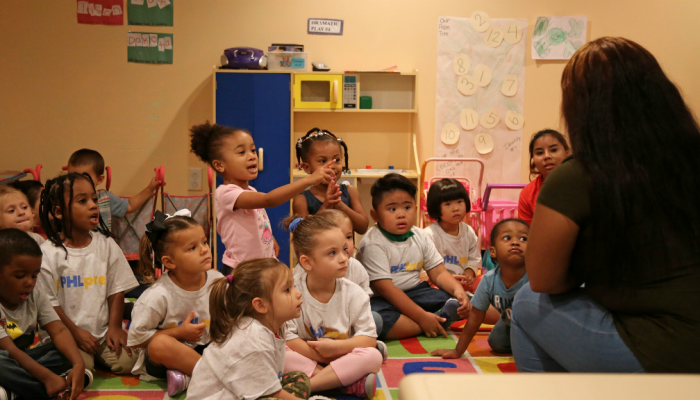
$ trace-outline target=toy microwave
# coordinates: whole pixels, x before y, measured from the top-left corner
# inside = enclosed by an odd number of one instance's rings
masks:
[[[294,74],[294,108],[299,109],[327,109],[331,110],[343,108],[343,74]]]
[[[226,49],[221,57],[222,68],[233,69],[265,69],[267,65],[267,57],[262,50],[253,48],[243,47],[232,48]]]

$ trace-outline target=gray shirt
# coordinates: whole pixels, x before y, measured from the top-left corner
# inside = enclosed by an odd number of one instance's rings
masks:
[[[528,280],[527,272],[515,285],[507,289],[501,277],[501,268],[497,265],[494,269],[488,272],[482,279],[477,288],[476,292],[471,300],[472,306],[484,312],[488,309],[489,305],[493,305],[501,314],[501,319],[508,325],[510,325],[511,319],[511,310],[514,297],[517,292]]]
[[[30,294],[28,300],[23,302],[14,310],[9,310],[0,305],[0,339],[4,338],[9,336],[15,343],[17,347],[23,350],[28,348],[34,343],[35,335],[37,328],[37,322],[42,328],[49,323],[60,319],[45,294],[38,290],[33,290]]]
[[[436,249],[432,241],[423,230],[415,226],[410,229],[415,234],[404,242],[394,242],[385,237],[383,233],[375,226],[370,229],[361,241],[356,257],[365,267],[369,275],[370,282],[378,280],[390,279],[397,288],[406,291],[421,283],[420,276],[421,269],[427,271],[443,263],[443,258]]]

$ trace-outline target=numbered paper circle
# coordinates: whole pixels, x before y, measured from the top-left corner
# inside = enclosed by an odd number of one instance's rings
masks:
[[[460,132],[458,127],[454,124],[448,123],[443,128],[441,134],[441,139],[443,143],[447,145],[451,145],[456,144],[459,140]]]
[[[470,66],[470,60],[469,56],[463,53],[455,55],[453,62],[453,69],[455,74],[460,76],[468,73]]]
[[[484,34],[484,41],[487,46],[495,48],[499,46],[502,42],[504,37],[504,32],[500,27],[496,26],[491,26]]]
[[[513,44],[517,44],[522,39],[523,35],[523,30],[517,22],[510,22],[504,29],[504,40],[508,43]]]
[[[464,75],[459,78],[457,84],[458,89],[463,95],[467,96],[471,96],[476,92],[477,86],[476,82],[475,82],[473,77],[469,75]]]
[[[479,122],[479,118],[478,114],[475,110],[471,109],[464,109],[460,115],[460,121],[461,127],[465,130],[469,131],[475,129]]]
[[[475,147],[478,153],[483,154],[487,154],[493,151],[494,144],[493,139],[491,135],[487,133],[478,133],[475,138]]]
[[[505,117],[505,123],[509,130],[519,130],[523,128],[524,122],[524,116],[512,111],[508,111]]]
[[[478,32],[485,32],[490,26],[490,18],[487,13],[479,11],[472,13],[469,21],[474,30]]]
[[[500,121],[500,115],[497,110],[492,108],[482,115],[480,121],[481,126],[487,129],[491,129],[495,127]]]
[[[504,79],[501,90],[504,95],[510,97],[514,96],[517,92],[518,88],[518,78],[514,75],[507,75]]]
[[[485,87],[489,85],[492,76],[491,71],[487,66],[483,65],[479,65],[474,69],[473,78],[476,84],[481,87]]]

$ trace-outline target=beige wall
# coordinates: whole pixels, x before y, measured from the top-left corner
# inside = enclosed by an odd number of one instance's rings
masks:
[[[470,0],[404,1],[371,0],[339,1],[297,0],[293,1],[177,0],[174,27],[158,28],[77,25],[75,0],[30,1],[4,0],[0,3],[0,138],[0,170],[44,164],[43,180],[56,174],[74,150],[83,147],[98,149],[114,169],[113,192],[129,196],[146,186],[155,165],[165,164],[171,193],[186,194],[188,167],[201,165],[189,151],[187,128],[213,116],[211,72],[224,48],[246,45],[264,49],[273,42],[303,43],[313,60],[322,60],[336,70],[378,69],[397,64],[401,70],[419,69],[418,126],[420,160],[432,156],[433,148],[437,22],[439,16],[468,17],[475,10],[484,10],[493,18],[528,18],[530,36],[536,16],[563,15],[588,16],[590,38],[610,35],[630,37],[649,49],[680,88],[694,111],[700,107],[700,91],[697,17],[700,13],[700,0],[653,1],[649,0]],[[525,138],[542,127],[559,127],[559,79],[563,62],[536,62],[526,57]],[[130,30],[174,33],[174,65],[150,65],[126,63],[126,33]],[[310,17],[345,19],[344,36],[318,36],[306,34],[306,20]],[[351,148],[351,154],[362,150]]]

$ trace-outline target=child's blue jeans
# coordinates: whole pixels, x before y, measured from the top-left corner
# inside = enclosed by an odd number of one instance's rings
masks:
[[[441,309],[444,305],[446,301],[453,297],[450,294],[440,289],[431,288],[428,282],[421,282],[419,285],[404,292],[408,297],[419,306],[426,311],[431,312],[435,312]],[[400,310],[382,297],[378,296],[370,297],[371,310],[375,313],[379,314],[383,320],[382,329],[378,329],[378,340],[385,340],[387,335],[401,315]]]
[[[612,314],[591,299],[581,287],[560,295],[550,295],[533,292],[528,282],[516,294],[512,307],[512,318],[511,323],[512,333],[511,342],[518,372],[645,372],[629,348],[625,345],[615,327]]]
[[[21,399],[41,400],[50,399],[46,389],[45,385],[20,366],[14,359],[10,358],[8,352],[0,350],[0,385],[8,391],[20,396]],[[28,355],[38,363],[58,375],[64,374],[73,368],[71,362],[62,354],[58,351],[53,343],[50,343],[33,349],[29,349],[25,351]]]

